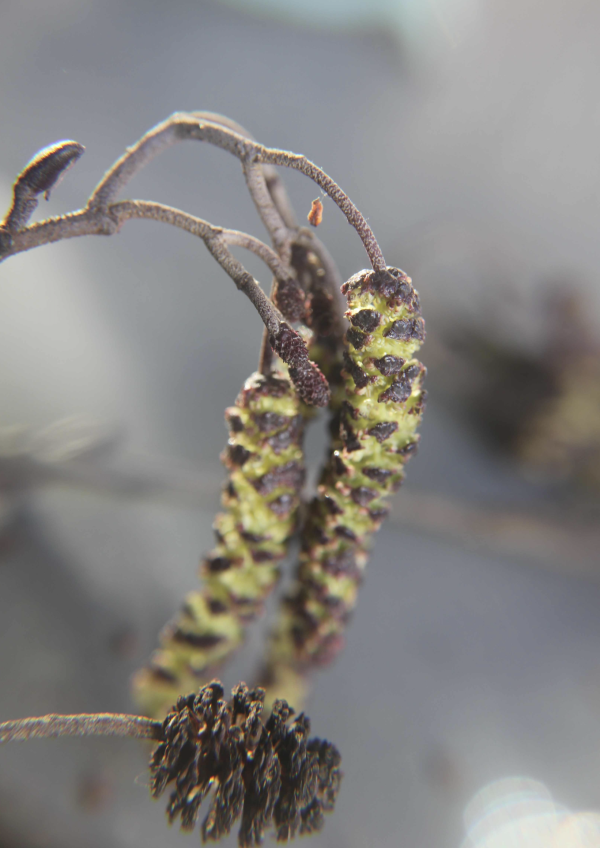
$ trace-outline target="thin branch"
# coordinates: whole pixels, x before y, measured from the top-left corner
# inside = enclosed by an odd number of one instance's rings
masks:
[[[99,713],[95,714],[61,715],[51,714],[41,717],[24,718],[0,723],[0,744],[13,741],[23,741],[35,738],[52,738],[64,736],[90,736],[97,735],[142,738],[162,740],[162,723],[146,717],[123,714]]]
[[[276,277],[283,282],[290,280],[290,273],[275,252],[259,239],[243,232],[220,227],[172,207],[153,202],[131,200],[108,205],[106,212],[96,212],[87,208],[61,216],[44,220],[12,234],[12,245],[1,255],[0,260],[35,247],[70,238],[88,235],[111,235],[118,231],[124,222],[132,218],[143,218],[157,220],[179,228],[203,239],[219,237],[227,244],[243,247],[261,258]]]
[[[236,132],[221,124],[199,119],[192,114],[176,113],[145,134],[136,144],[129,148],[107,173],[94,191],[88,203],[88,209],[106,209],[124,185],[155,157],[174,143],[187,139],[205,141],[222,148],[239,158],[241,162],[269,164],[290,167],[303,173],[319,185],[335,202],[355,229],[362,240],[374,270],[386,270],[385,259],[370,226],[357,208],[334,180],[303,155],[264,146]]]
[[[299,171],[310,178],[324,190],[339,207],[362,240],[374,270],[385,270],[386,266],[382,252],[372,231],[364,217],[336,182],[321,169],[303,155],[264,146],[248,139],[220,125],[204,121],[200,121],[196,132],[192,131],[191,136],[223,148],[242,160],[289,167]],[[174,115],[173,119],[182,120],[186,124],[186,115]]]
[[[297,229],[297,222],[283,182],[273,166],[243,161],[242,165],[247,186],[263,224],[271,236],[272,242],[287,269],[292,273],[290,266],[292,237]],[[190,113],[196,118],[221,125],[254,142],[254,137],[243,127],[231,119],[216,113],[200,111]],[[268,330],[264,329],[259,356],[258,371],[266,375],[271,372],[273,364],[273,350],[270,343]],[[278,284],[282,282],[280,275],[275,275],[270,294],[271,299],[276,300]],[[291,278],[288,285],[293,285]],[[298,314],[291,319],[299,318]]]
[[[41,244],[84,235],[107,234],[106,220],[112,221],[111,233],[117,232],[126,221],[136,217],[160,221],[185,230],[201,238],[215,258],[234,281],[239,289],[245,293],[256,307],[270,334],[277,334],[284,320],[283,316],[269,300],[255,280],[233,256],[227,247],[227,243],[240,245],[252,250],[264,260],[276,276],[284,280],[290,279],[278,257],[268,246],[251,236],[231,230],[226,231],[174,208],[162,204],[145,201],[121,201],[108,206],[105,212],[92,207],[58,218],[50,219],[20,231],[14,235],[12,247],[7,255],[11,255]]]
[[[247,186],[259,215],[272,239],[273,245],[284,262],[289,266],[291,251],[291,234],[274,203],[268,190],[266,181],[260,164],[252,161],[243,160],[242,165]]]
[[[205,141],[220,147],[236,156],[243,163],[253,164],[258,163],[284,166],[299,170],[319,185],[336,203],[359,235],[375,270],[384,270],[386,266],[382,252],[370,227],[358,209],[333,179],[304,156],[290,152],[266,147],[230,129],[225,125],[199,119],[192,114],[176,113],[165,121],[153,128],[123,154],[104,176],[88,200],[87,211],[108,214],[108,208],[123,186],[156,156],[173,144],[186,139]],[[27,246],[14,250],[7,237],[2,244],[4,257],[28,248],[69,236],[59,235],[56,226],[61,220],[76,216],[81,225],[90,224],[90,217],[82,210],[54,220],[55,230],[54,237],[45,241],[30,240]],[[105,234],[112,233],[110,219],[105,222]],[[40,236],[40,231],[35,226],[26,230]]]
[[[292,235],[297,228],[296,220],[285,187],[276,170],[273,166],[243,161],[242,164],[247,187],[260,217],[271,238],[274,247],[290,272],[290,277],[293,272],[290,267]],[[233,120],[216,113],[199,111],[191,113],[196,118],[219,124],[232,130],[245,138],[254,141],[254,137],[243,127]],[[265,327],[262,337],[259,355],[258,370],[261,374],[268,375],[272,370],[274,358],[268,331]],[[281,285],[281,278],[276,274],[271,287],[270,298],[276,301],[278,290],[278,279]],[[296,300],[301,298],[299,291]],[[292,318],[301,316],[293,314]],[[293,287],[291,279],[289,285]]]
[[[298,227],[297,219],[283,182],[280,178],[275,168],[271,166],[263,165],[263,172],[265,177],[267,188],[280,215],[286,225],[290,230],[295,231]]]
[[[217,238],[225,244],[243,247],[258,256],[267,266],[278,280],[286,284],[290,279],[290,273],[275,251],[257,238],[240,231],[219,227],[175,208],[154,202],[134,200],[135,201],[121,201],[109,206],[109,214],[118,219],[119,225],[132,218],[142,218],[160,221],[184,230],[206,241]]]
[[[273,364],[273,350],[271,346],[268,331],[264,328],[259,355],[258,372],[266,376],[271,373]]]
[[[10,254],[26,248],[21,245],[34,231],[38,232],[38,243],[53,241],[85,234],[104,234],[117,232],[124,222],[132,218],[145,218],[160,221],[179,227],[200,237],[209,251],[238,287],[255,306],[269,334],[271,343],[279,355],[290,367],[290,375],[303,399],[311,405],[325,406],[329,399],[329,386],[317,366],[309,360],[305,344],[298,333],[291,328],[282,314],[261,288],[253,277],[233,255],[227,245],[228,240],[256,249],[283,283],[297,285],[287,274],[276,254],[258,240],[231,230],[223,237],[222,229],[168,206],[146,201],[122,201],[110,205],[104,210],[89,207],[76,213],[39,224],[16,233]],[[45,228],[42,239],[39,234]]]
[[[268,165],[263,165],[262,170],[269,193],[281,218],[290,230],[295,231],[298,226],[295,214],[285,187],[275,167]],[[208,121],[227,127],[240,135],[252,141],[256,141],[255,137],[245,128],[235,121],[223,115],[207,111],[192,111],[191,115],[200,120]]]
[[[275,168],[269,165],[263,166],[257,163],[242,162],[246,183],[259,215],[271,237],[273,244],[284,261],[289,264],[291,245],[290,230],[294,231],[297,225],[286,190]],[[235,121],[217,113],[202,111],[195,111],[190,113],[195,118],[220,125],[251,141],[256,141],[251,133]]]

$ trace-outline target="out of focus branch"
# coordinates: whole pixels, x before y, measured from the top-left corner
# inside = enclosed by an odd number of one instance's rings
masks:
[[[63,421],[41,434],[31,434],[26,431],[0,431],[0,500],[9,505],[12,499],[45,486],[72,486],[114,497],[163,500],[186,507],[211,509],[222,481],[221,476],[211,472],[193,473],[176,470],[165,464],[138,458],[137,463],[129,468],[122,461],[112,466],[111,461],[118,447],[115,430],[74,421]],[[538,567],[558,573],[600,581],[597,552],[600,548],[600,528],[597,522],[586,521],[564,511],[536,513],[481,506],[430,493],[404,490],[393,497],[390,525],[407,528],[489,553],[518,558]]]
[[[90,736],[95,735],[129,737],[158,740],[162,738],[162,723],[149,718],[132,715],[100,713],[96,714],[62,715],[51,714],[41,717],[24,718],[0,723],[0,744],[16,741],[24,741],[35,738],[52,738],[66,736]]]
[[[521,558],[538,567],[557,573],[600,581],[600,567],[598,561],[600,546],[600,527],[597,522],[585,521],[562,511],[558,515],[550,512],[543,514],[481,506],[433,494],[402,491],[395,496],[389,523],[451,540],[483,552]]]

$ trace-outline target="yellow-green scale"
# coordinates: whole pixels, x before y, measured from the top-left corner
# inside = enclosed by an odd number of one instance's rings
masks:
[[[328,495],[342,511],[338,516],[323,508],[319,511],[322,526],[331,530],[340,524],[350,527],[357,541],[347,541],[328,534],[330,542],[317,544],[301,555],[300,577],[319,586],[319,597],[305,602],[305,608],[321,625],[319,640],[325,633],[343,630],[343,625],[331,616],[324,598],[341,600],[348,610],[355,605],[358,588],[356,577],[344,574],[329,574],[325,567],[326,560],[347,550],[353,551],[357,567],[362,570],[366,564],[368,539],[381,523],[368,514],[375,508],[380,507],[392,493],[385,484],[378,483],[364,473],[365,468],[376,468],[391,472],[390,482],[403,479],[405,458],[397,451],[418,440],[416,431],[421,418],[419,403],[422,393],[422,371],[414,380],[409,397],[404,402],[378,401],[381,394],[389,388],[399,375],[383,375],[373,361],[390,355],[404,360],[402,371],[420,363],[414,357],[421,344],[419,339],[399,340],[385,335],[395,321],[411,321],[416,316],[406,305],[391,301],[369,290],[361,292],[356,290],[348,292],[348,318],[363,310],[376,310],[381,317],[378,327],[368,335],[358,350],[350,343],[348,353],[352,360],[370,379],[366,386],[359,389],[350,373],[345,375],[346,399],[356,412],[350,423],[361,448],[351,451],[344,448],[335,452],[346,468],[343,474],[331,474],[328,485],[320,487],[319,495]],[[366,508],[356,504],[350,492],[357,487],[365,487],[377,494]],[[394,423],[398,428],[382,442],[367,432],[380,423]]]

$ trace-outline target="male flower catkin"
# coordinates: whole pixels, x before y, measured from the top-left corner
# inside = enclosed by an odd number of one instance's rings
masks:
[[[150,714],[156,714],[173,702],[180,693],[196,688],[199,678],[205,677],[208,670],[223,662],[243,640],[245,623],[260,614],[264,601],[279,578],[279,562],[285,554],[287,541],[294,531],[300,490],[304,480],[303,452],[301,447],[303,424],[297,393],[287,378],[279,372],[266,376],[255,373],[246,382],[234,406],[225,411],[230,433],[228,445],[222,458],[230,473],[221,499],[226,511],[219,514],[213,524],[218,544],[203,561],[204,589],[188,594],[180,613],[161,633],[159,649],[153,656],[149,666],[137,674],[135,686],[139,702]]]
[[[347,316],[352,327],[346,332],[347,348],[344,355],[345,399],[341,405],[339,432],[306,521],[296,585],[287,599],[284,612],[274,635],[266,679],[276,685],[289,677],[289,670],[329,662],[342,647],[344,627],[356,601],[358,588],[367,559],[367,547],[372,533],[378,529],[387,512],[386,500],[403,482],[405,461],[416,451],[418,439],[416,432],[424,408],[425,394],[422,385],[425,368],[414,356],[426,336],[418,296],[409,279],[401,270],[388,267],[384,272],[361,271],[341,287],[348,300]]]
[[[201,828],[202,841],[215,841],[228,834],[235,823],[241,817],[239,843],[241,847],[261,845],[266,829],[273,827],[278,841],[287,841],[297,835],[311,834],[321,829],[324,823],[323,813],[333,810],[342,777],[339,752],[331,743],[317,738],[309,739],[310,721],[303,713],[290,725],[286,724],[294,711],[285,701],[276,701],[271,715],[263,724],[264,688],[251,690],[242,682],[233,689],[231,702],[223,700],[224,689],[217,680],[200,689],[198,695],[181,696],[163,722],[163,740],[154,751],[150,763],[152,796],[159,797],[170,783],[174,785],[166,810],[171,823],[179,816],[183,830],[192,830],[198,818],[202,801],[213,790],[212,804]]]

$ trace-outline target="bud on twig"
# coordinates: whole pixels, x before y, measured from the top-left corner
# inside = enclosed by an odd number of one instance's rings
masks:
[[[20,173],[13,186],[13,202],[11,207],[0,227],[10,232],[18,230],[25,226],[38,203],[38,196],[43,193],[47,201],[50,193],[67,171],[80,157],[86,149],[76,141],[60,141],[39,151]]]

